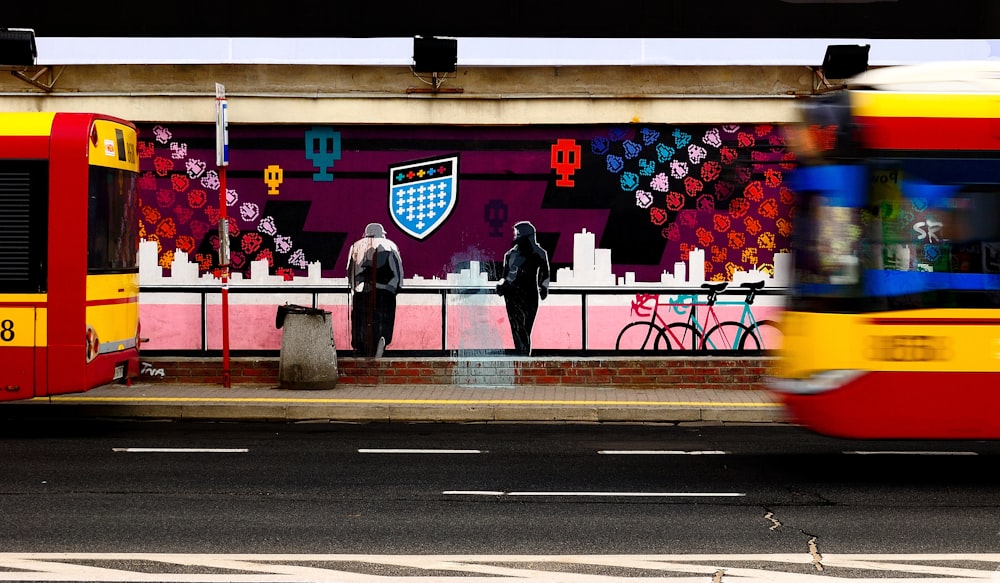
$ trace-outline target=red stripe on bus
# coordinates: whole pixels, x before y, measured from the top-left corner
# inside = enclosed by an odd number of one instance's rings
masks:
[[[139,297],[133,296],[134,297],[105,299],[97,300],[90,300],[86,302],[87,306],[115,305],[137,303]]]
[[[43,308],[47,307],[47,302],[43,301],[39,302],[20,302],[22,303],[14,302],[7,301],[5,302],[0,302],[0,308],[25,308],[30,307],[39,308]]]
[[[877,149],[906,150],[968,150],[979,151],[1000,150],[1000,141],[992,129],[998,121],[992,119],[964,118],[867,117],[858,117],[857,122],[860,141],[866,147]]]
[[[945,325],[968,325],[972,326],[987,325],[1000,325],[1000,318],[871,318],[868,323],[878,325],[918,325],[922,326]]]

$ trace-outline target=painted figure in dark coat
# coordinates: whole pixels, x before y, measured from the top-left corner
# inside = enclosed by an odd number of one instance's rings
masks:
[[[530,222],[523,221],[514,225],[514,246],[505,254],[501,280],[497,287],[497,293],[505,299],[507,313],[511,328],[516,355],[531,355],[531,334],[540,301],[547,297],[550,280],[548,253],[536,242],[536,230]]]
[[[386,238],[386,232],[380,223],[371,223],[366,227],[364,236],[351,246],[348,259],[347,276],[353,302],[351,311],[352,329],[352,345],[358,353],[367,356],[381,357],[386,346],[392,342],[396,309],[396,296],[402,284],[403,274],[401,258],[396,244]]]

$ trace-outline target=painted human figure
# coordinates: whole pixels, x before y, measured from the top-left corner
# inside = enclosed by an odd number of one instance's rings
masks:
[[[352,331],[351,344],[357,352],[365,356],[381,357],[384,350],[393,340],[396,306],[396,296],[402,284],[403,276],[402,262],[397,245],[386,237],[386,232],[380,223],[370,223],[366,227],[363,237],[352,244],[348,256],[347,275],[352,301],[351,313]]]
[[[550,270],[547,252],[537,243],[535,227],[529,222],[523,221],[514,225],[514,245],[504,256],[503,270],[500,282],[497,286],[497,293],[504,298],[513,338],[516,355],[531,355],[531,335],[540,300],[547,298],[550,281]]]

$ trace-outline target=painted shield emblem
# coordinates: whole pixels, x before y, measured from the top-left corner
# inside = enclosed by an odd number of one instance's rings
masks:
[[[389,167],[389,211],[393,221],[402,231],[419,240],[425,239],[442,225],[451,213],[457,201],[457,186],[458,154],[448,157],[431,159]]]

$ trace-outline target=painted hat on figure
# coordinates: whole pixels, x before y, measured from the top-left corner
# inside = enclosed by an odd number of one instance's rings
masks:
[[[365,229],[364,236],[369,237],[379,237],[383,238],[387,235],[382,225],[378,223],[369,223]]]
[[[524,237],[535,235],[536,232],[534,226],[530,222],[526,221],[515,223],[514,227],[515,237],[517,239]]]

